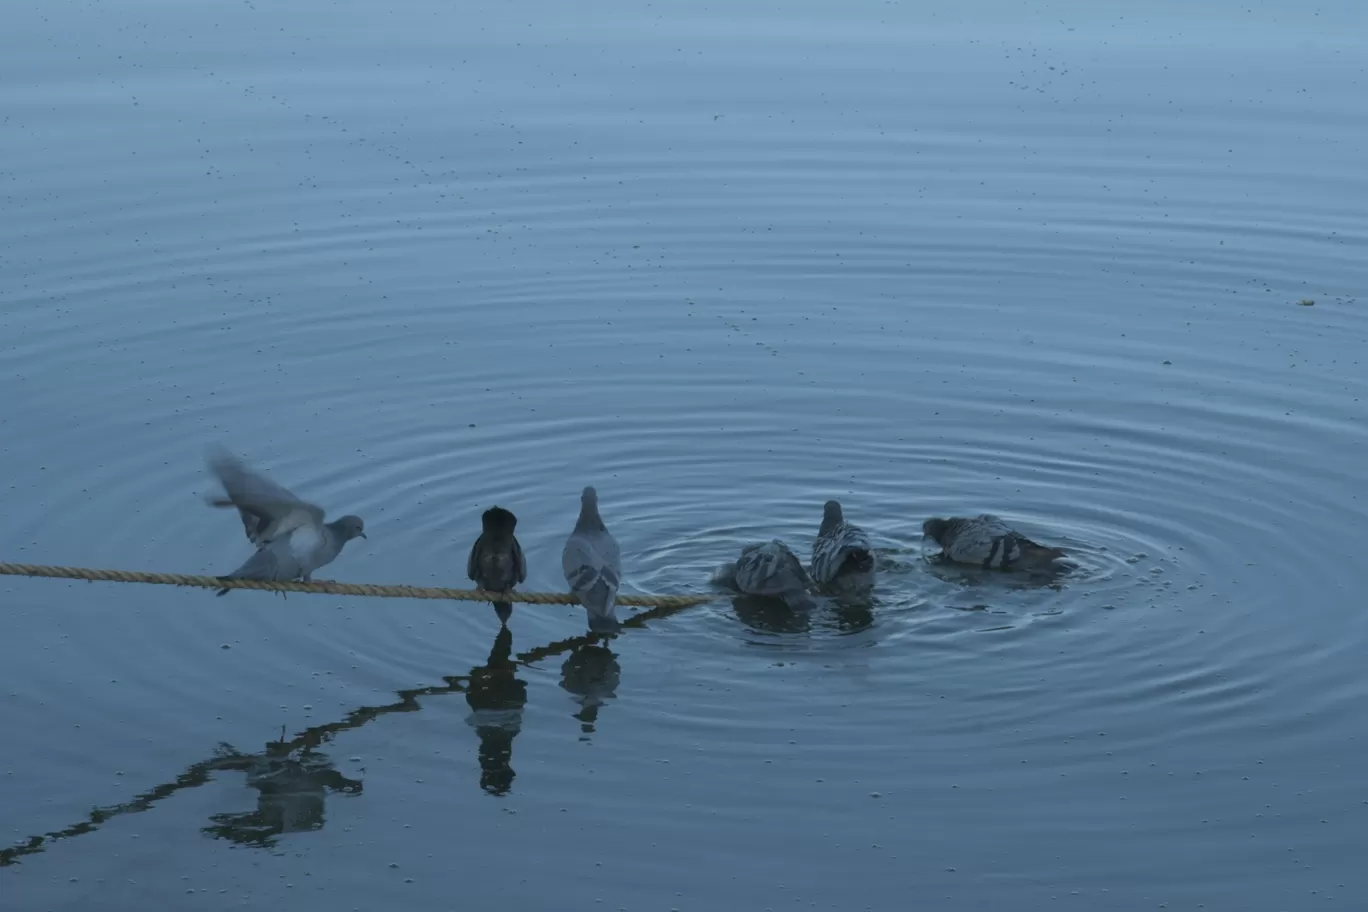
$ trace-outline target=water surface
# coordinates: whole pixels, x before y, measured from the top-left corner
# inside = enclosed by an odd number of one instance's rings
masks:
[[[503,637],[488,606],[200,591],[8,578],[0,584],[0,892],[7,910],[126,908],[442,909],[465,906],[739,910],[805,908],[1361,909],[1368,896],[1357,849],[1368,818],[1364,783],[1362,552],[1368,199],[1367,15],[1357,3],[1149,4],[1138,14],[1086,4],[655,4],[189,4],[21,4],[0,38],[0,560],[204,573],[231,570],[247,547],[235,519],[202,507],[204,445],[221,439],[302,495],[368,523],[328,574],[342,580],[464,586],[465,555],[489,504],[515,509],[535,591],[563,587],[557,559],[584,484],[596,484],[635,592],[701,592],[710,569],[749,540],[780,535],[805,555],[829,496],[877,538],[885,565],[874,605],[826,607],[806,618],[730,599],[644,618],[607,647],[581,642],[582,610],[521,605]],[[986,510],[1075,553],[1078,571],[1052,587],[928,565],[919,538],[925,516]]]

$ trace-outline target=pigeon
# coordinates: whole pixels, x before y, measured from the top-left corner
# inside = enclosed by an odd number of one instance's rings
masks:
[[[811,576],[821,585],[850,584],[865,588],[872,588],[874,581],[874,558],[869,538],[862,529],[845,521],[840,503],[831,499],[824,504],[824,516],[812,550]]]
[[[1017,532],[996,516],[989,513],[969,518],[934,518],[926,520],[923,525],[924,538],[934,539],[941,547],[944,557],[953,562],[977,565],[984,569],[1015,570],[1047,570],[1056,559],[1066,556],[1064,550],[1042,546]]]
[[[247,537],[258,549],[243,565],[221,579],[296,580],[310,581],[311,573],[335,559],[347,541],[357,537],[365,538],[363,521],[358,516],[348,515],[332,522],[324,522],[324,510],[303,500],[265,476],[248,468],[237,458],[221,448],[210,453],[209,465],[223,486],[226,497],[208,499],[211,506],[238,509]],[[229,588],[218,590],[218,596],[226,595]]]
[[[485,590],[499,592],[509,591],[526,579],[526,562],[520,545],[514,534],[517,521],[516,516],[508,510],[496,506],[482,513],[483,531],[472,547],[468,561],[468,577]],[[492,604],[501,623],[506,624],[511,615],[513,605],[508,602],[496,601]]]
[[[713,581],[731,586],[748,595],[778,598],[794,610],[810,610],[816,606],[808,591],[814,582],[795,554],[781,541],[776,539],[769,542],[744,545],[737,562],[722,565],[713,575]]]
[[[618,543],[607,530],[599,514],[596,490],[592,486],[583,488],[580,513],[573,531],[567,539],[562,556],[563,570],[572,592],[586,609],[590,631],[594,633],[616,633],[621,628],[615,614],[615,601],[621,578],[621,558]]]

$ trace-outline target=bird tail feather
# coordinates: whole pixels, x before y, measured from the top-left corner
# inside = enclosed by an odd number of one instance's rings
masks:
[[[597,633],[616,633],[621,627],[615,615],[615,589],[604,580],[600,579],[581,595],[581,601],[587,612],[590,631]]]

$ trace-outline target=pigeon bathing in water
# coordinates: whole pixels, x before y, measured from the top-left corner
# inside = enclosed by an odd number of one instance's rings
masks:
[[[514,534],[517,520],[512,512],[496,506],[482,513],[483,531],[474,544],[468,558],[468,576],[484,590],[496,592],[507,592],[526,579],[526,563],[521,547]],[[496,601],[492,604],[501,622],[505,624],[511,615],[512,603]]]
[[[745,545],[737,562],[724,565],[713,574],[713,580],[733,587],[746,595],[779,598],[794,610],[808,610],[816,606],[808,591],[814,582],[797,557],[781,540]]]
[[[357,537],[365,538],[363,520],[351,514],[332,522],[324,522],[324,511],[316,505],[306,502],[265,476],[248,468],[225,450],[217,449],[209,456],[209,465],[223,486],[226,497],[208,500],[212,506],[238,509],[247,537],[258,549],[243,565],[222,579],[247,579],[285,581],[298,579],[309,582],[312,572],[335,559],[347,541]],[[217,592],[220,597],[230,590],[225,587]]]
[[[619,545],[605,527],[598,510],[597,494],[593,487],[585,487],[581,497],[581,510],[576,524],[564,547],[562,558],[563,570],[572,592],[586,609],[590,631],[596,633],[615,633],[621,628],[615,614],[615,602],[621,576],[621,560]]]
[[[840,585],[852,585],[868,589],[874,585],[874,558],[869,538],[862,529],[844,520],[840,502],[832,500],[824,504],[824,515],[818,535],[813,544],[811,574],[818,584],[829,586]]]
[[[934,518],[926,520],[923,525],[924,537],[935,540],[941,547],[945,557],[954,562],[977,565],[984,569],[1014,570],[1019,569],[1039,571],[1049,569],[1052,562],[1066,555],[1062,550],[1043,546],[1016,532],[996,515],[983,514],[976,517],[964,518]]]

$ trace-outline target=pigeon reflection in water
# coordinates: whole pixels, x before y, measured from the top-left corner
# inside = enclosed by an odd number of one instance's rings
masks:
[[[821,611],[794,611],[777,599],[742,594],[732,598],[732,607],[738,620],[752,631],[773,635],[809,634],[843,636],[858,633],[873,627],[875,616],[872,603],[866,598],[838,597],[824,601]]]
[[[620,683],[621,668],[616,655],[608,646],[596,642],[575,647],[562,666],[562,679],[559,685],[572,695],[581,709],[573,715],[580,722],[584,740],[594,732],[600,708],[616,696],[616,691]]]
[[[741,594],[732,599],[733,609],[738,619],[747,627],[755,631],[770,634],[797,634],[810,632],[813,626],[813,613],[806,611],[794,611],[781,601],[770,597]]]
[[[527,683],[516,676],[517,665],[512,659],[512,634],[508,627],[500,627],[485,665],[472,669],[466,692],[466,701],[471,710],[466,721],[475,731],[479,739],[480,786],[487,793],[498,796],[505,795],[511,790],[516,774],[511,765],[513,742],[521,728],[523,713],[527,700]]]
[[[245,772],[248,787],[258,790],[257,807],[254,811],[215,814],[210,817],[212,824],[202,829],[208,835],[240,844],[262,847],[272,847],[281,834],[321,830],[325,822],[325,802],[328,791],[359,795],[364,783],[337,772],[327,754],[307,749],[295,751],[280,742],[270,742],[262,754],[244,754],[225,744],[220,746],[212,765],[213,769]]]

